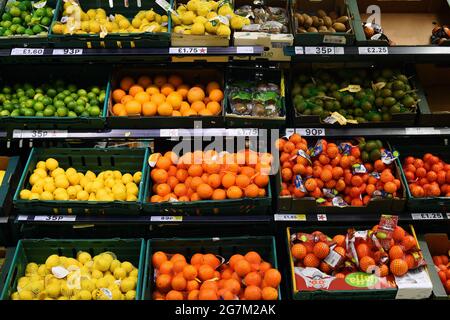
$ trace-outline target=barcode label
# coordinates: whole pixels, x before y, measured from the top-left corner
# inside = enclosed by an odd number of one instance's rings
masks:
[[[181,216],[152,216],[150,220],[150,221],[155,222],[181,222],[183,221],[183,217]]]
[[[275,214],[274,216],[274,220],[277,221],[306,221],[306,215],[302,214]]]

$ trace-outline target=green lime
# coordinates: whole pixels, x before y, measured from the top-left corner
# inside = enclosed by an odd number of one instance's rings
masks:
[[[36,117],[43,117],[44,115],[42,111],[37,111],[35,114]]]
[[[0,36],[3,36],[6,29],[7,28],[5,28],[1,26],[0,27]]]
[[[22,2],[18,2],[17,5],[17,6],[21,11],[25,11],[27,10],[27,6],[26,3]]]
[[[89,117],[90,116],[88,112],[87,111],[83,111],[85,112],[82,112],[80,116],[83,117]]]
[[[23,10],[20,17],[23,21],[27,22],[25,21],[26,17],[30,16],[31,17],[28,12],[24,11]]]
[[[68,96],[72,93],[67,89],[63,90],[62,93],[66,96]]]
[[[57,108],[57,115],[60,117],[66,117],[68,113],[68,109],[64,107],[61,107]]]
[[[25,34],[26,32],[26,28],[22,26],[19,26],[16,31],[17,34]]]
[[[55,97],[57,93],[55,89],[51,88],[49,90],[48,88],[47,94],[48,96],[53,98],[54,97]]]
[[[19,26],[20,25],[14,24],[12,24],[9,28],[10,31],[14,34],[16,33]]]
[[[77,108],[77,103],[74,101],[70,101],[67,105],[68,109],[70,110],[74,110],[75,108],[76,106]]]
[[[0,116],[10,116],[10,112],[7,110],[3,110],[0,112]]]
[[[34,31],[33,33],[32,29],[28,28],[25,30],[25,34],[27,35],[31,35],[30,36],[34,35]]]
[[[86,101],[80,98],[76,100],[77,105],[82,106],[84,107],[86,103]]]
[[[53,116],[54,112],[54,109],[49,107],[47,107],[43,110],[43,114],[45,117],[49,117]]]
[[[17,109],[16,109],[12,111],[10,115],[14,117],[16,117],[20,116],[20,111]]]
[[[90,105],[93,106],[97,106],[99,105],[99,101],[96,99],[91,99],[89,102]]]
[[[13,104],[10,102],[5,102],[3,105],[3,109],[10,111],[12,111],[14,108]]]
[[[45,26],[49,26],[51,22],[51,19],[48,17],[43,17],[40,22],[41,22],[41,24]]]
[[[21,15],[21,11],[18,7],[14,7],[14,6],[10,8],[9,13],[14,17],[19,17]]]
[[[100,91],[99,87],[95,87],[95,86],[91,88],[91,92],[95,93],[97,96],[100,92]]]
[[[46,106],[51,105],[53,101],[52,100],[50,97],[46,96],[44,96],[41,102]]]
[[[92,99],[98,98],[97,97],[97,95],[91,91],[91,92],[88,93],[87,96],[89,100]]]
[[[64,102],[60,100],[57,100],[53,102],[53,103],[55,107],[55,108],[59,109],[60,108],[64,108],[65,106]]]
[[[39,17],[42,17],[46,15],[46,10],[43,8],[38,8],[35,12],[34,14]]]
[[[73,93],[74,92],[78,91],[77,90],[76,85],[72,84],[70,84],[67,86],[67,90],[68,90]]]
[[[64,100],[65,96],[61,91],[60,93],[58,93],[55,97],[55,99],[60,100]]]
[[[85,110],[85,108],[83,106],[79,105],[78,105],[74,108],[74,112],[78,115],[81,115]]]
[[[25,101],[25,107],[30,108],[32,108],[34,104],[34,101],[31,99],[27,99],[29,100]]]
[[[35,106],[33,107],[35,111],[43,111],[45,108],[44,104],[41,102],[37,102],[33,105]]]
[[[2,92],[6,94],[11,94],[12,90],[11,87],[5,86],[4,88],[3,86]]]
[[[3,36],[12,36],[13,34],[11,30],[8,29],[4,31]]]
[[[33,25],[32,31],[36,34],[38,34],[43,31],[43,28],[41,26],[37,25],[35,25],[34,27]]]
[[[78,99],[78,95],[76,93],[72,93],[71,92],[70,97],[72,97],[74,101]]]
[[[84,89],[79,89],[77,92],[77,93],[79,96],[83,96],[87,95],[87,91]]]
[[[98,106],[94,106],[90,108],[89,112],[90,116],[94,117],[98,117],[100,115],[100,111],[101,112],[99,107]]]
[[[46,10],[46,15],[47,17],[52,18],[53,16],[53,9],[49,7],[45,8]]]
[[[27,117],[30,117],[35,115],[35,111],[32,109],[28,109],[28,108],[24,110],[24,114],[23,115]]]
[[[13,24],[18,24],[20,25],[22,23],[22,19],[19,17],[13,17],[13,19],[11,20]]]
[[[69,111],[67,116],[70,117],[77,117],[77,114],[75,112],[71,111]]]
[[[104,102],[106,97],[106,93],[102,92],[101,92],[99,96],[99,100],[102,104]]]
[[[0,20],[5,21],[11,21],[13,17],[12,16],[10,13],[6,12],[4,14],[3,12],[2,19]]]
[[[66,105],[70,102],[74,100],[73,99],[70,95],[64,98],[64,102]]]

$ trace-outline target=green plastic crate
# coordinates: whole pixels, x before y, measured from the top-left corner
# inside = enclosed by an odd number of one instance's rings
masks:
[[[0,48],[23,47],[37,47],[48,46],[49,42],[48,31],[46,35],[35,35],[31,36],[27,35],[2,36],[0,36]],[[4,0],[3,3],[0,0],[0,16],[5,12],[5,8],[8,0]],[[54,9],[55,9],[57,4],[57,0],[47,0],[47,5]],[[56,13],[56,9],[53,14],[53,19],[55,19]]]
[[[5,283],[1,296],[1,300],[8,300],[11,294],[16,290],[18,279],[24,275],[26,266],[29,262],[44,263],[48,256],[55,254],[76,258],[77,251],[87,251],[93,256],[109,250],[114,253],[121,262],[126,261],[130,262],[139,269],[136,290],[136,300],[139,300],[141,296],[145,252],[145,243],[143,239],[101,239],[77,240],[69,239],[65,240],[49,239],[27,239],[25,240],[19,240]]]
[[[148,240],[146,251],[146,255],[143,284],[141,292],[141,300],[150,300],[153,291],[154,281],[149,279],[154,273],[153,267],[151,262],[153,253],[157,251],[162,251],[168,254],[172,254],[179,253],[183,255],[188,259],[195,253],[212,253],[224,257],[228,261],[233,254],[244,254],[250,251],[254,251],[258,252],[263,260],[272,264],[272,267],[278,269],[275,239],[273,236],[249,236],[247,237],[228,237],[206,238],[165,238]],[[280,288],[279,290],[279,299],[281,299]]]
[[[0,129],[5,129],[9,130],[18,129],[28,130],[41,129],[58,129],[56,130],[69,129],[74,130],[81,129],[92,130],[104,128],[106,119],[108,101],[110,92],[109,71],[109,67],[86,65],[54,65],[44,65],[28,66],[22,70],[17,65],[5,66],[2,72],[1,87],[5,84],[22,84],[27,82],[38,85],[48,81],[59,79],[63,79],[68,83],[74,83],[79,87],[86,88],[90,86],[94,86],[105,87],[106,94],[104,103],[101,107],[101,115],[97,117],[55,117],[39,117],[33,116],[29,117],[25,116],[12,117],[10,116],[0,117]],[[76,79],[70,76],[77,73]]]
[[[49,35],[50,39],[56,47],[100,48],[123,48],[146,47],[168,47],[170,44],[171,20],[171,16],[164,11],[155,1],[142,1],[143,7],[138,7],[136,1],[127,1],[130,7],[125,7],[125,1],[112,1],[113,9],[109,5],[110,1],[90,0],[78,0],[83,11],[87,13],[87,10],[101,8],[105,10],[108,16],[111,14],[123,14],[130,22],[137,13],[142,10],[149,10],[153,8],[155,12],[161,15],[168,14],[168,32],[163,32],[153,33],[149,32],[135,33],[111,33],[102,38],[97,34],[75,34],[71,35],[63,34],[54,34],[50,28]],[[64,2],[63,0],[58,0],[53,21],[51,26],[61,20]],[[172,7],[172,0],[170,2]]]
[[[0,216],[8,216],[12,205],[12,199],[13,189],[16,185],[19,178],[19,164],[20,158],[19,156],[11,157],[4,157],[0,156],[0,169],[6,171],[2,182],[0,186]]]
[[[37,148],[33,148],[29,157],[14,197],[14,205],[20,212],[27,213],[60,214],[139,214],[144,195],[145,182],[147,174],[147,168],[146,164],[148,157],[148,149],[144,148],[136,148],[132,149],[126,148],[51,148],[47,149]],[[142,171],[142,177],[139,187],[139,192],[137,202],[117,201],[108,202],[98,201],[62,201],[20,200],[20,191],[25,188],[30,190],[30,186],[28,181],[38,161],[44,160],[51,157],[54,158],[59,162],[60,167],[65,168],[73,167],[81,172],[85,172],[90,170],[97,174],[101,171],[108,170],[118,170],[124,173],[133,173],[137,171]]]
[[[448,163],[450,160],[450,151],[448,146],[428,145],[396,145],[395,149],[399,151],[400,155],[398,159],[396,159],[397,164],[400,169],[402,182],[406,189],[407,201],[407,208],[413,212],[419,211],[424,212],[436,211],[441,212],[448,212],[450,205],[450,197],[427,197],[417,198],[412,195],[402,166],[403,161],[405,157],[410,156],[422,158],[425,153],[431,153],[438,156]]]

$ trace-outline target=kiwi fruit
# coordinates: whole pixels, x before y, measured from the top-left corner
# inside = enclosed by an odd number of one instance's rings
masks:
[[[316,16],[312,16],[312,26],[317,28],[318,26],[319,28],[319,18]]]
[[[303,25],[306,29],[307,28],[311,27],[313,23],[313,19],[309,16],[305,15],[307,16],[306,18],[304,14],[305,20]]]
[[[335,20],[336,23],[340,23],[344,24],[348,22],[349,20],[348,16],[342,16]]]
[[[331,18],[327,16],[323,18],[324,25],[329,28],[330,27],[332,26],[333,22]]]
[[[295,15],[298,22],[298,25],[301,26],[303,25],[305,20],[304,16],[298,13],[295,14]]]
[[[325,26],[320,26],[318,29],[319,32],[328,32],[328,28]]]
[[[300,27],[297,29],[297,33],[306,33],[307,32],[305,28],[304,27]]]
[[[336,22],[331,26],[338,32],[345,32],[347,28],[346,27],[343,23]]]
[[[327,15],[325,11],[320,9],[320,10],[317,11],[317,15],[322,18],[326,17]]]
[[[336,33],[336,30],[334,28],[330,27],[328,28],[328,32],[335,33]]]
[[[313,32],[317,33],[318,31],[318,29],[314,27],[309,27],[307,30],[307,32]]]

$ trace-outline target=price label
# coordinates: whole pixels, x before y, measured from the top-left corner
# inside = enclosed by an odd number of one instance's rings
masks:
[[[11,55],[21,56],[26,55],[24,56],[32,55],[30,56],[37,55],[43,55],[44,53],[44,49],[42,48],[13,48],[11,51]]]
[[[444,219],[442,213],[412,213],[411,215],[413,220],[439,220]]]
[[[70,221],[76,221],[76,216],[60,215],[50,215],[46,216],[36,216],[34,217],[34,221],[42,221],[51,222]]]
[[[325,214],[317,214],[317,220],[320,221],[327,221],[327,215]]]
[[[179,136],[178,129],[160,129],[160,137],[177,137]]]
[[[83,49],[72,49],[69,48],[65,49],[54,49],[53,51],[53,55],[82,55],[83,53]]]
[[[323,46],[319,47],[305,47],[305,54],[310,55],[343,55],[344,53],[344,47],[332,47]]]
[[[410,135],[421,135],[436,134],[440,134],[440,130],[432,127],[417,127],[415,128],[405,128],[405,134]]]
[[[389,54],[389,50],[388,47],[359,47],[358,50],[359,54],[362,55],[374,55]]]
[[[342,36],[326,35],[325,35],[323,39],[323,43],[341,44],[346,44],[346,37]]]
[[[325,136],[325,129],[323,128],[299,128],[301,129],[296,129],[296,132],[301,135],[304,136]]]
[[[238,129],[226,129],[227,136],[258,136],[258,129],[254,128],[242,128]]]
[[[274,216],[274,220],[277,221],[306,221],[306,215],[302,214],[275,214]]]
[[[34,138],[38,139],[43,138],[67,138],[68,134],[67,130],[22,130],[20,133],[20,138]]]
[[[203,54],[207,54],[207,47],[173,47],[169,48],[169,54],[197,54],[201,55]]]
[[[254,52],[254,51],[253,47],[243,47],[239,46],[237,47],[236,48],[236,53],[239,54],[253,54]]]
[[[26,215],[19,215],[17,218],[18,221],[24,221],[28,220],[28,216]]]
[[[182,222],[183,220],[183,216],[152,216],[150,220],[150,221],[155,222]]]
[[[304,53],[304,49],[303,47],[295,46],[294,48],[296,56],[297,55],[303,55]]]

